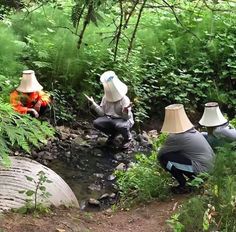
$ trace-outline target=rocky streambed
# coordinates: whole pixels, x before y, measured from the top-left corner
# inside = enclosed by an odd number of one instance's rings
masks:
[[[114,170],[126,170],[134,160],[135,154],[142,152],[148,153],[151,149],[151,144],[150,142],[153,137],[157,137],[157,131],[153,130],[139,134],[132,130],[133,139],[131,147],[126,150],[122,150],[118,147],[122,142],[122,137],[118,136],[115,141],[115,146],[111,147],[105,146],[106,136],[93,128],[92,125],[85,121],[80,121],[73,128],[63,127],[65,126],[56,127],[57,132],[55,138],[48,141],[47,145],[38,149],[34,149],[29,157],[49,167],[62,177],[68,184],[74,192],[80,203],[81,209],[103,209],[113,204],[115,204],[118,198],[118,190],[116,184],[116,178],[114,174]],[[26,155],[16,151],[14,155]]]

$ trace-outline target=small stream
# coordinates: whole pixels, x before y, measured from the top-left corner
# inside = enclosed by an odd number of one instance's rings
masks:
[[[68,163],[62,160],[54,160],[50,163],[49,167],[52,169],[64,179],[74,192],[76,196],[80,201],[85,200],[92,197],[96,199],[105,193],[112,193],[114,190],[113,185],[115,181],[108,181],[109,177],[112,173],[115,167],[117,162],[111,156],[107,155],[101,155],[101,157],[97,157],[92,154],[85,154],[87,155],[80,154],[80,160],[74,163]]]
[[[114,173],[114,170],[121,166],[126,169],[133,160],[136,153],[141,152],[146,152],[150,151],[150,145],[143,135],[138,135],[133,131],[133,140],[131,148],[125,151],[118,148],[122,141],[122,137],[117,136],[115,146],[111,147],[104,146],[107,137],[93,129],[78,129],[74,130],[69,128],[62,127],[57,130],[61,132],[58,137],[50,142],[39,152],[34,152],[35,159],[49,167],[62,177],[71,188],[79,201],[82,209],[86,209],[89,205],[98,206],[97,204],[90,204],[90,199],[97,201],[98,199],[99,208],[105,208],[110,205],[115,203],[118,198],[116,180]]]

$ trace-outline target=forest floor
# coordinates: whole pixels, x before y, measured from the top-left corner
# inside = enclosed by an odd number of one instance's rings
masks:
[[[167,201],[164,202],[154,201],[148,204],[136,207],[129,210],[116,210],[113,212],[109,210],[97,212],[84,212],[74,208],[60,208],[54,209],[49,214],[37,216],[33,215],[23,215],[11,212],[0,215],[0,232],[127,232],[131,231],[140,232],[164,232],[171,231],[169,227],[167,226],[166,221],[181,204],[186,197],[183,195],[181,196],[175,196]]]

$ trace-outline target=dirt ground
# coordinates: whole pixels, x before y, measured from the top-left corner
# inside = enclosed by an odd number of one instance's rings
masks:
[[[0,215],[0,232],[127,232],[131,231],[140,232],[167,232],[171,231],[166,224],[166,221],[173,212],[181,203],[185,197],[183,196],[177,196],[166,202],[161,202],[155,201],[146,205],[136,207],[130,210],[118,210],[114,212],[110,210],[99,212],[81,212],[80,210],[73,208],[68,209],[62,208],[55,209],[49,214],[42,216],[23,215],[14,213],[6,213]]]

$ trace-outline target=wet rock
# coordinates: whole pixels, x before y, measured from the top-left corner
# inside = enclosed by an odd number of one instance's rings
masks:
[[[103,194],[99,199],[99,200],[103,200],[109,198],[109,194],[107,193]]]
[[[126,169],[126,165],[124,163],[120,163],[115,169],[117,170],[121,170],[121,171]]]
[[[106,143],[107,139],[106,137],[98,137],[97,140],[97,144],[100,145],[104,145]]]
[[[98,138],[98,135],[97,134],[93,134],[91,135],[87,135],[86,134],[85,139],[90,140],[94,140]]]
[[[102,157],[103,155],[101,150],[97,148],[96,148],[92,150],[92,154],[97,157]]]
[[[104,178],[104,174],[100,173],[94,173],[93,175],[97,177],[98,178],[102,178],[100,179]]]
[[[68,152],[65,152],[65,156],[68,158],[72,157],[71,156],[71,152],[70,151],[66,151]]]
[[[77,145],[84,146],[88,146],[88,145],[87,141],[82,138],[81,136],[77,136],[73,141],[74,144]]]
[[[108,176],[107,179],[107,180],[111,181],[115,179],[116,177],[116,176],[112,174]]]
[[[154,139],[158,137],[159,135],[157,131],[158,130],[149,130],[151,131],[147,131],[149,132],[147,133],[149,137],[149,138]]]
[[[97,184],[94,184],[94,183],[88,186],[88,188],[89,190],[94,191],[101,191],[101,185]]]
[[[76,168],[80,169],[79,170],[84,172],[85,170],[86,172],[86,168],[84,167],[79,166],[81,165],[76,165]]]
[[[83,210],[86,208],[86,201],[84,200],[82,200],[79,205],[80,205],[80,209]]]
[[[70,138],[75,139],[79,136],[76,134],[70,134]]]
[[[114,159],[118,161],[122,161],[123,159],[124,153],[118,153],[114,155]]]
[[[114,193],[112,193],[108,196],[113,199],[116,198],[116,194]]]
[[[62,132],[60,132],[59,137],[61,140],[65,140],[69,138],[69,134]]]
[[[93,206],[100,206],[100,202],[97,200],[93,198],[90,198],[88,201],[89,204]]]
[[[44,159],[49,160],[53,160],[53,158],[52,153],[48,152],[45,152],[43,156]]]

